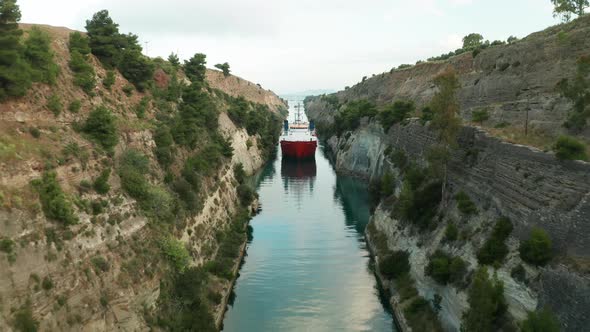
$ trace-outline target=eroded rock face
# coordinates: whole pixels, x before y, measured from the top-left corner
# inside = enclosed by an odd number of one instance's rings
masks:
[[[556,84],[563,78],[573,78],[576,70],[576,62],[580,56],[587,55],[590,48],[590,17],[584,17],[564,28],[557,26],[531,35],[513,44],[491,47],[481,52],[474,58],[471,53],[465,53],[445,61],[422,63],[410,68],[377,75],[336,94],[341,105],[350,100],[366,98],[382,106],[397,100],[413,100],[419,109],[429,103],[435,92],[433,80],[437,75],[450,68],[454,69],[458,76],[461,86],[458,96],[462,117],[470,121],[472,111],[487,107],[490,114],[489,127],[503,122],[513,126],[524,127],[528,112],[529,128],[550,135],[564,132],[562,125],[572,107],[568,100],[560,97],[555,88]],[[333,109],[317,97],[307,105],[308,114],[319,123],[332,121]],[[590,128],[579,135],[590,138]]]
[[[519,257],[518,248],[521,240],[526,239],[532,226],[544,228],[554,241],[555,253],[560,256],[589,257],[590,253],[590,207],[588,198],[590,194],[590,163],[574,161],[559,161],[551,154],[527,147],[503,142],[476,128],[464,127],[459,136],[459,147],[453,152],[449,170],[449,189],[452,193],[462,190],[468,194],[479,210],[479,214],[464,221],[472,229],[480,229],[461,246],[442,243],[444,225],[424,234],[408,228],[391,217],[387,207],[383,206],[377,209],[372,221],[387,236],[390,250],[409,250],[413,276],[420,294],[429,300],[437,293],[443,296],[442,311],[443,324],[449,330],[459,329],[462,313],[467,309],[466,290],[437,284],[423,273],[429,256],[437,249],[442,249],[465,260],[473,270],[478,267],[476,253],[490,233],[494,222],[501,216],[508,216],[513,222],[514,230],[508,242],[510,253],[502,267],[494,271],[503,282],[510,313],[518,320],[524,319],[528,311],[547,305],[556,313],[567,331],[579,331],[581,327],[590,325],[590,319],[581,313],[587,312],[588,277],[579,272],[563,267],[536,268],[523,263]],[[357,131],[331,138],[326,142],[334,154],[337,171],[356,175],[369,180],[376,180],[388,169],[398,174],[393,164],[383,156],[387,146],[402,150],[411,158],[424,164],[424,154],[436,140],[432,132],[417,121],[394,126],[385,134],[378,123],[365,121]],[[520,264],[524,264],[528,280],[526,284],[511,277],[511,269]],[[463,220],[450,198],[444,220]]]

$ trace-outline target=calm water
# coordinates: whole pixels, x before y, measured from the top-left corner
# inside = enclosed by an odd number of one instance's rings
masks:
[[[369,218],[367,189],[360,181],[351,178],[337,176],[322,151],[318,148],[315,161],[300,162],[282,161],[280,151],[277,160],[267,165],[260,176],[258,186],[262,210],[251,222],[254,232],[245,260],[235,287],[235,297],[225,316],[223,331],[394,331],[393,319],[381,301],[374,276],[370,270],[368,252],[362,235]]]

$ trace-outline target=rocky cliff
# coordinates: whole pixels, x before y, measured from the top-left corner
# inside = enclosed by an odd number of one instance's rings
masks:
[[[110,330],[143,331],[156,324],[152,317],[158,312],[161,281],[170,278],[170,264],[162,250],[162,225],[155,222],[139,201],[123,189],[119,172],[122,156],[130,149],[146,156],[148,162],[147,185],[170,193],[167,177],[180,178],[186,160],[200,151],[204,147],[197,145],[194,149],[178,146],[167,170],[158,162],[155,132],[162,124],[158,118],[165,109],[173,116],[182,101],[163,103],[150,92],[129,91],[130,84],[116,71],[114,86],[107,88],[99,83],[89,96],[73,84],[73,74],[69,68],[68,38],[70,29],[42,26],[50,35],[60,72],[56,85],[35,84],[24,97],[9,100],[0,104],[0,330],[7,331],[26,323],[37,324],[40,331],[103,331]],[[254,84],[233,76],[224,77],[213,71],[207,71],[207,79],[211,88],[207,94],[217,111],[218,133],[231,147],[231,157],[220,159],[218,168],[200,179],[199,200],[201,205],[197,212],[179,216],[171,227],[171,235],[188,253],[188,266],[201,266],[213,260],[225,241],[222,233],[232,227],[236,214],[242,209],[238,195],[235,165],[242,164],[246,174],[251,174],[263,165],[268,155],[264,150],[261,134],[250,132],[230,119],[227,113],[231,100],[216,91],[235,97],[243,97],[253,105],[251,112],[281,111],[285,106],[274,93],[257,88]],[[47,217],[40,203],[39,192],[30,184],[49,172],[56,172],[58,195],[71,202],[76,223],[67,227]],[[78,128],[99,105],[111,110],[116,122],[118,143],[110,154],[100,148],[100,141],[92,140]],[[219,323],[226,301],[221,301],[230,291],[231,281],[211,275],[208,283],[210,311]],[[99,194],[92,185],[104,169],[113,169],[107,178],[108,194]],[[106,77],[106,71],[97,59],[90,55],[98,83]],[[60,113],[48,110],[48,101],[56,95],[61,105]],[[160,83],[168,81],[167,74],[159,70]],[[208,142],[204,135],[200,144]]]
[[[539,135],[552,137],[565,131],[562,125],[572,107],[568,100],[560,97],[555,85],[564,78],[574,78],[576,69],[576,62],[582,55],[587,55],[590,48],[590,17],[586,16],[566,25],[560,25],[535,33],[512,44],[495,46],[484,50],[474,57],[472,52],[467,52],[444,61],[418,63],[410,68],[394,70],[390,72],[376,75],[343,91],[335,93],[340,105],[352,100],[366,98],[382,106],[397,100],[413,100],[419,109],[429,103],[436,90],[432,79],[449,68],[453,68],[460,79],[461,88],[458,94],[462,116],[467,121],[471,120],[473,110],[488,109],[491,119],[484,124],[492,128],[500,123],[513,129],[505,138],[509,140],[516,140],[514,133],[523,131],[528,116],[529,129]],[[311,101],[310,115],[320,121],[331,121],[330,113],[314,111],[334,107],[317,98]],[[580,136],[590,139],[590,132],[587,128]],[[538,147],[545,148],[546,142],[540,142]]]
[[[404,174],[390,157],[391,151],[399,151],[420,165],[426,165],[426,152],[438,141],[430,127],[416,119],[397,124],[385,132],[378,121],[364,118],[356,130],[338,136],[322,137],[334,156],[337,171],[356,175],[372,182],[380,181],[385,173],[391,173],[395,181],[394,198],[382,201],[375,211],[369,226],[376,234],[368,234],[369,240],[384,234],[387,249],[409,251],[411,267],[410,274],[420,295],[431,302],[436,294],[442,296],[440,319],[444,329],[451,331],[459,330],[463,313],[469,308],[466,286],[441,285],[425,273],[430,257],[438,250],[463,259],[471,272],[479,266],[477,253],[491,233],[495,222],[501,217],[509,217],[515,229],[506,242],[509,252],[503,263],[489,268],[503,283],[509,313],[515,321],[522,321],[530,311],[548,306],[556,315],[565,331],[580,331],[589,327],[588,312],[590,289],[590,277],[587,263],[590,256],[590,243],[587,235],[590,231],[590,163],[578,161],[559,161],[553,154],[528,146],[510,143],[491,134],[494,130],[465,126],[459,134],[457,148],[452,152],[448,176],[448,189],[434,226],[423,232],[399,219],[394,212],[401,191]],[[426,105],[436,91],[432,81],[436,75],[451,66],[459,75],[461,86],[458,96],[464,121],[468,123],[472,111],[485,106],[491,110],[491,126],[505,121],[516,127],[524,124],[526,110],[529,106],[529,125],[548,136],[563,132],[562,124],[571,105],[556,93],[554,87],[560,79],[573,76],[576,58],[588,51],[590,18],[586,17],[572,24],[536,33],[512,45],[494,47],[483,51],[474,58],[471,53],[454,57],[447,61],[426,63],[376,76],[336,94],[337,102],[323,97],[307,98],[306,110],[319,126],[332,124],[339,107],[349,101],[366,98],[380,106],[401,99],[411,99],[421,106]],[[540,267],[522,262],[518,249],[521,242],[527,239],[533,226],[547,230],[553,242],[554,259],[546,267]],[[462,191],[472,200],[478,212],[475,216],[466,216],[459,211],[454,196]],[[386,281],[385,288],[392,289],[392,302],[400,307],[395,313],[401,315],[408,304],[400,299],[395,282]],[[457,225],[461,241],[448,243],[445,239],[445,228],[451,223]],[[520,265],[524,270],[524,276],[513,273]],[[375,255],[385,254],[376,250]]]

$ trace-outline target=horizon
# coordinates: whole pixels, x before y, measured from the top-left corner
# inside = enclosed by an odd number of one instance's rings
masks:
[[[122,32],[138,34],[145,55],[154,58],[159,56],[165,58],[173,51],[184,61],[196,53],[207,54],[207,66],[212,69],[216,63],[229,62],[233,74],[258,84],[280,95],[292,95],[314,90],[337,91],[360,82],[362,77],[385,72],[402,64],[413,64],[420,60],[452,51],[462,46],[462,37],[472,32],[481,33],[487,41],[505,40],[510,36],[521,38],[559,23],[552,15],[552,2],[543,0],[522,0],[515,3],[504,0],[491,4],[476,0],[420,0],[411,4],[379,0],[369,7],[352,1],[340,2],[333,0],[322,3],[289,1],[281,4],[268,4],[261,0],[242,2],[233,0],[207,1],[198,4],[177,0],[165,3],[133,0],[122,3],[111,0],[90,0],[85,7],[72,10],[74,1],[61,0],[40,4],[32,0],[21,0],[22,23],[45,24],[84,31],[85,21],[98,11],[106,8]],[[497,19],[501,14],[503,25],[497,25]],[[164,24],[154,25],[153,20],[160,20]],[[188,20],[184,13],[195,13]]]

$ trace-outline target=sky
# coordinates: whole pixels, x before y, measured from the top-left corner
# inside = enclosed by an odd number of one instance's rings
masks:
[[[187,59],[196,53],[206,53],[209,68],[218,63],[228,62],[234,74],[281,94],[287,94],[316,89],[339,90],[359,82],[363,76],[385,72],[403,63],[411,63],[454,50],[462,46],[462,37],[473,32],[478,32],[491,41],[498,39],[505,40],[512,35],[520,38],[558,23],[552,15],[551,0],[301,0],[76,0],[18,0],[22,14],[22,22],[61,26],[84,31],[85,21],[99,10],[107,9],[124,34],[130,32],[138,35],[147,55],[167,57],[171,52],[178,53],[181,59]]]

